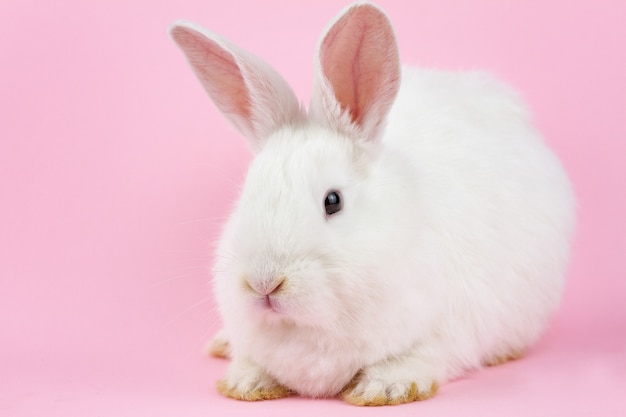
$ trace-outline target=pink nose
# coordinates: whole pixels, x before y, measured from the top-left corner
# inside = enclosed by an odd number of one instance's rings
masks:
[[[246,281],[252,290],[261,295],[265,295],[266,296],[278,292],[282,286],[285,281],[285,277],[280,276],[274,279],[269,280],[253,281],[248,280]]]

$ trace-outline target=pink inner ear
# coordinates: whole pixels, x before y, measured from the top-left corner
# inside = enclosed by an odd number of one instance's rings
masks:
[[[349,111],[352,121],[361,125],[371,106],[385,94],[386,86],[399,80],[398,55],[394,36],[385,16],[373,7],[362,6],[351,9],[334,24],[322,42],[320,53],[320,58],[324,74],[331,84],[336,98],[342,109]]]
[[[235,114],[249,121],[252,111],[252,107],[247,88],[239,67],[231,53],[225,50],[214,41],[205,37],[201,34],[183,27],[177,27],[172,30],[172,36],[185,52],[196,74],[212,99],[221,111],[228,114]]]

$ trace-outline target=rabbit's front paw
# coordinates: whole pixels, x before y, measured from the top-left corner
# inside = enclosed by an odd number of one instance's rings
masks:
[[[431,368],[413,355],[406,356],[385,360],[365,368],[357,374],[350,384],[342,391],[341,396],[343,400],[353,405],[370,406],[395,405],[432,398],[438,390],[438,383]]]
[[[350,386],[342,392],[342,399],[348,403],[360,406],[372,406],[395,405],[428,399],[434,396],[438,389],[438,384],[434,381],[428,384],[422,386],[414,381],[386,381],[382,379],[372,379],[362,376]]]
[[[292,393],[289,389],[281,385],[272,377],[260,367],[250,361],[234,361],[229,368],[225,377],[217,382],[217,388],[221,395],[239,400],[248,401],[255,401],[277,399],[290,396]]]

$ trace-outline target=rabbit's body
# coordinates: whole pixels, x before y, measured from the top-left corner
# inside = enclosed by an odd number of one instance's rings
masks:
[[[217,251],[215,289],[233,362],[219,387],[224,395],[250,400],[281,397],[292,391],[309,396],[333,396],[343,390],[344,399],[355,404],[394,404],[433,396],[437,385],[479,366],[518,356],[538,339],[560,298],[574,217],[572,189],[560,164],[531,127],[527,113],[512,91],[482,73],[460,74],[404,69],[401,85],[392,33],[380,11],[367,3],[350,8],[331,25],[321,43],[320,60],[310,112],[307,117],[284,91],[283,81],[244,52],[218,38],[187,25],[177,27],[173,32],[209,93],[240,130],[252,138],[257,154],[249,170],[240,200],[226,226]],[[390,50],[389,56],[368,55],[367,46],[347,54],[341,37],[365,39],[377,50]],[[335,189],[343,202],[337,214],[325,205]],[[277,102],[272,109],[258,104]]]
[[[569,181],[560,163],[532,127],[525,108],[511,89],[483,73],[450,73],[404,69],[402,87],[389,115],[384,142],[410,156],[417,171],[421,215],[425,216],[418,230],[420,245],[417,254],[425,253],[424,262],[414,273],[419,276],[419,271],[428,271],[429,259],[434,268],[433,275],[442,280],[441,297],[443,312],[440,321],[434,320],[435,329],[447,340],[444,348],[453,360],[448,363],[447,377],[454,377],[467,368],[518,355],[536,340],[544,328],[548,317],[560,300],[574,219],[574,200]]]

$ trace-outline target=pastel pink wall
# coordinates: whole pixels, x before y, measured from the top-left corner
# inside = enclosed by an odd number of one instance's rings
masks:
[[[243,142],[211,105],[180,53],[166,35],[166,26],[181,16],[195,21],[265,58],[283,74],[305,103],[308,99],[313,50],[323,26],[348,2],[325,0],[298,2],[291,0],[243,1],[77,1],[6,0],[0,3],[0,415],[35,415],[43,403],[47,412],[98,405],[98,393],[128,385],[130,397],[152,392],[198,394],[193,400],[161,404],[160,413],[188,404],[202,404],[202,395],[215,399],[212,386],[225,364],[204,361],[199,352],[218,323],[208,285],[212,243],[235,197],[250,157]],[[612,352],[626,375],[626,158],[626,2],[619,0],[542,1],[380,0],[394,22],[404,62],[450,69],[485,68],[522,90],[548,143],[562,159],[573,181],[579,201],[579,224],[563,307],[555,319],[548,345]],[[123,415],[102,397],[104,415]]]

